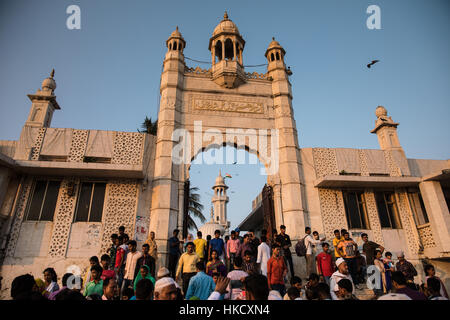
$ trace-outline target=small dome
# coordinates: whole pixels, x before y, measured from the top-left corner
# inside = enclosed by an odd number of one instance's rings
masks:
[[[213,189],[218,186],[222,186],[226,188],[224,189],[228,189],[228,186],[225,184],[224,177],[222,177],[221,172],[219,169],[219,174],[215,181],[215,183],[213,187],[211,188]]]
[[[182,43],[184,48],[186,47],[186,43],[184,39],[179,31],[178,26],[177,26],[175,31],[172,32],[170,36],[166,41],[166,46],[169,47],[169,41],[173,39],[179,39]]]
[[[222,176],[218,176],[215,181],[215,185],[222,185],[226,184],[224,182],[224,180]]]
[[[278,41],[277,42],[273,36],[272,40],[269,45],[267,49],[268,50],[275,48],[277,48],[282,49],[282,48]]]
[[[41,83],[42,90],[50,90],[52,91],[56,89],[56,83],[54,79],[53,80],[54,72],[54,68],[51,73],[50,77],[47,78],[43,80],[42,85]]]
[[[183,38],[180,32],[179,31],[178,26],[177,26],[175,31],[173,31],[169,38],[169,39],[172,38],[178,38],[183,39]]]
[[[378,117],[376,118],[380,118],[382,116],[387,116],[387,111],[383,106],[379,106],[376,108],[375,115]]]
[[[206,235],[210,235],[213,239],[214,237],[215,230],[220,230],[222,236],[224,235],[225,231],[224,227],[221,225],[211,221],[206,223],[198,229],[202,232],[202,238],[206,239]]]
[[[218,24],[214,30],[213,35],[213,37],[223,32],[229,33],[233,33],[239,35],[240,35],[239,31],[236,25],[229,19],[228,18],[227,12],[225,12],[224,17],[224,19]]]
[[[272,40],[269,45],[266,51],[265,56],[267,57],[269,51],[275,49],[280,49],[284,56],[285,52],[284,48],[280,45],[278,41],[277,42],[273,36],[272,39]]]

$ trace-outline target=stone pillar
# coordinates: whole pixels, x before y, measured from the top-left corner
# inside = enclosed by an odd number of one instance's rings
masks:
[[[282,203],[283,221],[289,231],[291,238],[299,238],[304,232],[305,223],[303,199],[302,198],[302,171],[300,156],[300,150],[298,144],[297,132],[292,107],[292,95],[291,86],[283,59],[277,61],[269,62],[268,67],[268,74],[273,78],[272,86],[273,102],[275,110],[275,127],[279,132],[279,146],[278,150],[279,164],[279,175],[281,183],[281,192],[283,199]],[[271,49],[268,49],[269,54]]]
[[[221,37],[222,47],[222,53],[221,60],[224,60],[225,58],[225,38],[223,37]]]
[[[178,181],[178,192],[179,196],[178,201],[179,210],[178,212],[177,229],[179,229],[181,233],[181,231],[183,228],[183,223],[184,203],[184,199],[185,195],[184,190],[184,183],[180,181],[179,183]]]
[[[437,243],[437,246],[441,248],[440,252],[450,252],[450,217],[448,207],[439,181],[424,181],[419,184],[420,191],[422,196],[434,238]]]
[[[161,88],[160,86],[161,97],[160,108],[158,116],[158,126],[153,185],[150,230],[155,231],[155,237],[158,247],[158,254],[161,261],[161,266],[166,265],[168,249],[167,242],[173,231],[178,226],[179,202],[179,190],[180,164],[175,164],[172,160],[172,150],[175,144],[172,138],[172,133],[176,129],[177,123],[181,123],[181,110],[182,92],[185,64],[182,50],[174,51],[169,50],[166,54],[164,62],[164,69],[161,76]]]
[[[277,184],[272,186],[273,187],[274,199],[275,222],[276,227],[277,231],[280,225],[284,224],[282,209],[281,189],[281,184]]]

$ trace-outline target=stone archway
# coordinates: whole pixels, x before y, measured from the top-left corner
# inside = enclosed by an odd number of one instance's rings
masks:
[[[188,162],[199,152],[211,146],[232,145],[256,153],[268,172],[267,184],[273,188],[276,223],[288,226],[291,238],[295,239],[303,235],[305,223],[303,193],[303,176],[295,121],[293,115],[291,87],[284,59],[269,61],[266,74],[242,74],[242,66],[236,69],[232,63],[225,61],[219,66],[215,64],[211,70],[206,70],[187,68],[184,59],[183,50],[174,51],[169,49],[165,57],[160,89],[161,95],[157,134],[150,223],[149,231],[155,231],[161,265],[166,265],[167,241],[175,228],[179,227],[179,214],[183,212],[184,186],[188,173]],[[285,52],[276,41],[272,41],[266,53],[266,58],[273,50]],[[237,76],[243,81],[233,81]],[[217,81],[218,77],[223,77],[222,81]]]

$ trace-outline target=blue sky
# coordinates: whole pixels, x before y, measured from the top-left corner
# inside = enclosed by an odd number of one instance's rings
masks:
[[[450,115],[450,53],[450,1],[405,0],[401,1],[363,0],[233,1],[209,1],[65,0],[15,1],[0,0],[0,139],[17,140],[31,105],[26,94],[33,94],[54,67],[57,86],[55,93],[62,109],[55,113],[51,126],[88,129],[135,131],[145,116],[157,117],[160,73],[165,52],[165,41],[177,25],[186,41],[185,56],[198,60],[209,61],[208,41],[226,9],[246,41],[244,52],[244,65],[265,64],[264,53],[273,35],[286,50],[286,63],[292,69],[293,103],[300,147],[329,147],[378,148],[377,137],[368,132],[374,127],[376,105],[385,106],[393,120],[400,123],[398,129],[400,141],[409,158],[448,159],[450,152],[450,131],[447,126]],[[222,170],[232,169],[242,177],[242,182],[235,174],[230,181],[230,208],[234,215],[232,226],[247,215],[251,207],[251,201],[262,188],[265,178],[258,175],[259,166],[240,165]],[[203,166],[198,176],[191,170],[192,179],[200,188],[209,216],[209,193],[220,166]],[[68,30],[66,26],[66,7],[75,3],[81,7],[81,30]],[[381,30],[370,30],[366,28],[367,7],[374,4],[381,8]],[[364,66],[373,59],[382,60],[370,70]],[[265,72],[265,67],[246,70]],[[188,67],[197,65],[187,60]]]

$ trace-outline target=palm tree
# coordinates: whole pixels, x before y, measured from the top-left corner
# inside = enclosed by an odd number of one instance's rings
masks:
[[[188,209],[188,213],[186,221],[188,229],[189,230],[198,230],[198,228],[193,218],[194,217],[198,218],[203,224],[206,220],[206,219],[202,212],[204,207],[200,202],[200,195],[196,192],[200,189],[197,187],[191,187],[190,189],[189,187]]]
[[[154,122],[153,123],[150,117],[149,119],[146,115],[144,122],[141,125],[142,132],[138,129],[139,134],[140,133],[145,133],[155,135],[157,134],[157,120]]]

